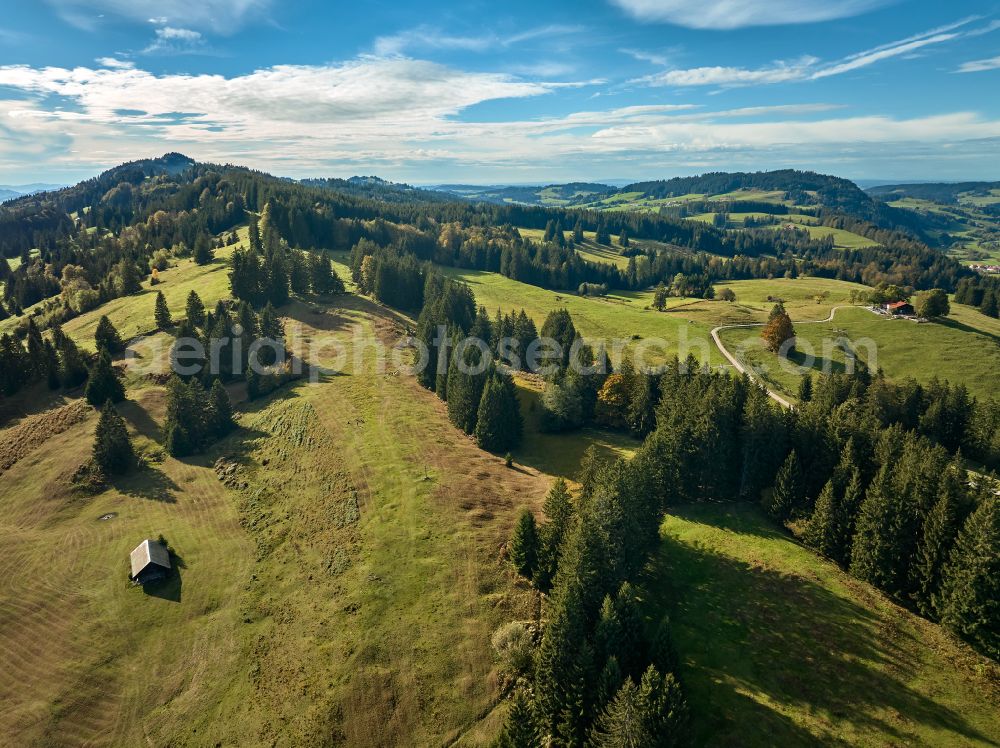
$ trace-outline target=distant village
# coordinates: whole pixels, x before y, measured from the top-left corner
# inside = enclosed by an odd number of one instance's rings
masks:
[[[975,271],[986,274],[1000,274],[1000,265],[996,264],[972,264],[968,267]]]

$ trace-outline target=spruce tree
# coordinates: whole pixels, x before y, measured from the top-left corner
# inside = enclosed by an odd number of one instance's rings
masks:
[[[201,299],[195,290],[191,290],[186,301],[186,319],[192,326],[199,327],[203,326],[205,322],[205,308]]]
[[[126,473],[135,463],[135,455],[124,420],[116,411],[110,400],[104,403],[95,434],[93,449],[94,462],[103,474],[109,475]]]
[[[852,547],[850,570],[852,574],[894,596],[904,589],[909,558],[903,553],[903,547],[908,541],[903,530],[906,497],[900,496],[893,481],[889,465],[883,465],[867,491],[858,516]]]
[[[592,655],[586,643],[586,616],[577,584],[571,582],[558,590],[551,601],[549,618],[538,649],[535,680],[536,701],[542,730],[551,735],[558,745],[573,745],[581,743],[587,716],[586,694],[588,676],[592,669]]]
[[[541,748],[542,742],[535,716],[527,691],[522,685],[514,690],[503,728],[493,748]]]
[[[513,381],[509,375],[493,370],[488,376],[480,402],[474,432],[478,446],[482,449],[496,453],[502,452],[515,448],[520,442],[522,436],[523,424]]]
[[[990,657],[1000,660],[1000,499],[989,494],[982,499],[980,504],[964,523],[943,573],[940,615],[942,623],[949,629],[971,642]]]
[[[235,425],[230,397],[220,380],[216,379],[213,383],[210,395],[212,430],[217,438],[223,437],[233,430]]]
[[[262,392],[262,384],[260,375],[256,372],[256,367],[249,365],[245,373],[245,377],[247,392],[247,396],[248,400],[252,401],[258,398]]]
[[[481,399],[486,377],[486,372],[473,373],[480,365],[480,351],[474,346],[461,346],[453,353],[448,373],[447,390],[448,415],[451,422],[458,428],[468,434],[474,433]],[[464,361],[464,365],[459,364]]]
[[[780,522],[786,521],[804,504],[804,481],[796,451],[792,450],[779,470],[770,496],[765,498],[765,509],[769,515]]]
[[[589,744],[595,748],[648,748],[655,737],[647,733],[640,702],[639,689],[632,679],[627,679],[599,717],[590,738]]]
[[[805,533],[804,541],[821,554],[839,564],[844,564],[847,544],[846,531],[846,521],[841,500],[837,495],[832,480],[826,483],[817,501]]]
[[[212,262],[214,258],[211,239],[206,233],[200,233],[196,239],[194,249],[193,258],[196,264],[204,266]]]
[[[162,330],[166,330],[173,326],[173,321],[170,314],[165,297],[162,291],[158,291],[156,295],[154,310],[154,318],[158,329]]]
[[[49,340],[45,340],[43,344],[44,360],[44,374],[49,390],[57,390],[61,385],[61,379],[59,355],[54,345]]]
[[[63,333],[57,324],[53,329],[53,339],[60,354],[60,376],[63,387],[69,389],[76,387],[83,383],[88,378],[88,370],[84,356],[75,342]]]
[[[520,575],[530,580],[536,571],[538,560],[539,539],[534,515],[529,509],[524,508],[519,516],[512,535],[510,547],[510,557],[514,567]]]
[[[534,580],[537,587],[544,592],[548,592],[551,588],[556,572],[562,546],[574,523],[574,510],[566,482],[560,478],[553,485],[546,497],[542,508],[547,521],[540,529],[539,560]]]
[[[942,478],[937,500],[926,518],[913,572],[915,579],[915,600],[918,608],[923,615],[934,618],[937,613],[942,572],[955,541],[959,528],[959,516],[963,491],[958,471],[962,469],[960,465],[952,465]]]
[[[95,407],[99,407],[109,400],[114,403],[122,401],[125,397],[125,390],[112,364],[110,356],[107,351],[102,349],[99,353],[95,362],[89,373],[85,394],[88,403]]]
[[[813,380],[811,374],[807,374],[801,379],[798,390],[798,399],[800,403],[807,403],[812,399],[813,387]]]
[[[99,321],[95,333],[95,342],[98,350],[105,349],[110,355],[116,355],[124,352],[126,346],[117,330],[107,316],[103,315]]]

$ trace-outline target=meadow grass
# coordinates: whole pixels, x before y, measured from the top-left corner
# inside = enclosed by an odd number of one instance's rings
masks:
[[[315,385],[298,384],[240,408],[240,430],[202,456],[183,461],[161,456],[164,387],[150,383],[129,389],[130,401],[119,406],[141,450],[158,458],[92,498],[70,492],[68,475],[88,457],[96,416],[47,442],[4,474],[0,564],[6,583],[0,602],[0,649],[8,665],[0,676],[0,729],[17,743],[290,744],[439,744],[454,741],[489,715],[500,697],[488,637],[500,622],[529,615],[530,598],[496,555],[521,505],[537,508],[549,480],[533,468],[506,469],[501,458],[483,453],[449,424],[443,404],[409,378],[376,372],[373,348],[361,346],[359,354]],[[282,311],[301,323],[305,339],[339,337],[350,347],[357,339],[393,338],[404,330],[396,316],[358,297],[343,297],[333,310],[296,302]],[[184,560],[179,581],[147,594],[126,584],[127,552],[144,538],[164,534]],[[236,468],[225,486],[211,467],[217,456]]]
[[[862,308],[840,309],[831,323],[801,324],[796,327],[798,346],[792,363],[805,364],[803,353],[815,352],[811,371],[843,372],[846,359],[844,349],[833,342],[846,336],[857,356],[873,367],[881,368],[889,379],[900,380],[911,377],[924,384],[935,378],[965,385],[973,395],[983,398],[997,396],[997,373],[1000,369],[1000,339],[993,325],[976,320],[977,328],[969,323],[970,315],[960,311],[955,317],[924,324],[886,318]],[[756,368],[769,385],[788,395],[795,395],[802,374],[782,365],[777,356],[764,350],[759,339],[759,328],[725,330],[720,335],[727,348]]]
[[[769,522],[754,505],[714,503],[673,508],[661,527],[662,544],[643,589],[651,614],[668,615],[681,661],[680,674],[691,709],[695,744],[757,746],[859,745],[993,745],[1000,730],[998,667],[951,638],[938,626],[908,612],[807,549]]]

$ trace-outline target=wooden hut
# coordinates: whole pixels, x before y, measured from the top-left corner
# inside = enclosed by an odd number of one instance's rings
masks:
[[[168,576],[171,570],[171,564],[168,550],[161,542],[146,539],[135,548],[130,554],[131,570],[130,579],[139,584],[145,584],[149,582],[160,580]]]

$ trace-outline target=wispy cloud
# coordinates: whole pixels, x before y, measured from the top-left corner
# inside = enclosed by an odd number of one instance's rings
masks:
[[[948,25],[847,56],[839,60],[826,62],[812,56],[807,56],[791,61],[777,61],[768,66],[752,69],[735,67],[717,66],[670,70],[643,78],[636,82],[657,86],[709,86],[734,87],[802,81],[817,80],[850,72],[896,57],[907,57],[923,48],[938,45],[972,35],[984,33],[983,29],[960,30],[979,19],[967,18]]]
[[[148,20],[159,25],[172,25],[211,31],[221,34],[231,34],[250,21],[266,14],[273,4],[273,0],[171,0],[167,2],[160,0],[44,0],[51,6],[68,22],[80,28],[94,31],[103,15],[140,23]]]
[[[189,29],[164,26],[155,30],[156,35],[154,41],[142,51],[146,54],[186,54],[197,53],[205,50],[205,39],[200,32]]]
[[[957,72],[964,73],[982,72],[991,70],[1000,69],[1000,55],[993,58],[966,62],[961,65]]]
[[[650,51],[632,48],[622,48],[618,51],[641,62],[647,62],[660,67],[667,67],[678,54],[678,49],[671,49],[663,51]]]
[[[479,35],[456,35],[447,33],[433,26],[423,25],[394,34],[378,37],[373,46],[375,54],[381,56],[403,55],[409,52],[423,52],[431,50],[455,50],[479,52],[510,47],[525,42],[540,38],[561,37],[583,31],[583,27],[567,25],[547,25],[529,29],[505,36],[493,34]]]
[[[671,24],[697,29],[725,30],[755,26],[784,25],[810,23],[854,16],[891,4],[897,0],[704,0],[696,3],[689,0],[610,0],[637,20]]]

